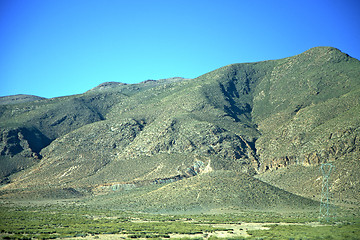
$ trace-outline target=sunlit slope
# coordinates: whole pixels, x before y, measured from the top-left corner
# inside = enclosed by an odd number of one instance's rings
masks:
[[[258,128],[262,135],[256,142],[257,153],[262,161],[261,171],[293,164],[301,164],[310,165],[328,161],[332,161],[352,151],[359,151],[359,144],[358,131],[359,127],[360,71],[360,62],[333,48],[315,48],[297,56],[285,59],[279,60],[277,65],[269,75],[258,85],[254,99],[254,106],[253,115]]]
[[[2,138],[0,144],[1,153],[0,158],[1,180],[10,174],[29,167],[41,159],[40,151],[51,143],[55,139],[80,127],[85,125],[102,119],[102,114],[94,109],[80,98],[72,96],[62,98],[52,99],[16,104],[4,105],[0,106],[0,129]]]
[[[323,181],[323,176],[319,166],[317,165],[305,167],[301,165],[292,165],[288,167],[279,169],[276,171],[268,171],[262,174],[255,176],[263,181],[292,193],[306,197],[315,200],[320,201]],[[359,154],[353,153],[354,155],[350,157],[348,156],[339,158],[331,164],[333,165],[328,180],[330,196],[330,203],[347,207],[357,208],[358,210],[360,199],[359,192],[360,176],[359,178],[360,165],[358,164]]]
[[[112,107],[135,94],[138,94],[145,90],[154,87],[150,84],[130,85],[119,84],[105,91],[98,87],[84,94],[42,100],[17,104],[0,105],[0,128],[2,137],[0,142],[1,160],[1,177],[3,181],[10,174],[27,168],[31,166],[42,158],[40,151],[56,139],[63,136],[68,133],[88,124],[103,120]],[[171,82],[177,82],[172,80]]]
[[[125,190],[110,195],[100,196],[88,201],[89,204],[112,206],[126,210],[135,209],[142,211],[159,212],[195,212],[208,211],[212,210],[213,213],[230,211],[257,210],[290,210],[294,211],[299,210],[312,210],[318,207],[318,203],[289,193],[253,178],[246,174],[220,170],[206,173],[162,186],[163,187],[148,187],[145,191],[144,189],[136,190]]]
[[[15,164],[20,155],[31,163],[19,165],[6,173],[26,169],[8,177],[11,183],[4,187],[10,189],[29,187],[77,188],[88,189],[89,195],[96,186],[104,184],[147,182],[186,174],[187,169],[200,161],[214,170],[225,170],[252,175],[272,171],[275,177],[263,179],[285,189],[286,185],[299,180],[288,178],[286,184],[276,180],[277,169],[300,164],[299,175],[310,166],[316,167],[323,162],[348,162],[358,168],[359,136],[360,62],[334,48],[322,47],[312,49],[296,56],[283,59],[254,63],[232,64],[190,80],[176,79],[145,82],[131,85],[111,83],[103,84],[83,94],[29,103],[1,106],[1,124],[3,133],[2,158]],[[23,128],[32,130],[33,139],[43,139],[44,144],[36,146],[21,132]],[[345,168],[339,167],[339,189],[350,192],[345,183]],[[297,189],[291,189],[293,193],[309,196],[318,192],[302,192],[299,184]],[[356,176],[348,176],[347,180],[354,182],[354,189],[360,189]]]
[[[274,81],[290,82],[287,91],[292,92],[293,99],[287,100],[288,108],[268,117],[259,118],[258,122],[259,130],[263,134],[256,142],[257,153],[262,163],[260,169],[260,178],[269,183],[291,192],[319,200],[321,191],[322,176],[318,165],[325,162],[332,162],[336,168],[332,175],[330,192],[334,202],[341,205],[357,207],[359,202],[360,178],[356,173],[360,166],[359,162],[360,144],[359,136],[360,122],[360,90],[359,86],[360,82],[359,61],[351,58],[334,49],[328,48],[321,48],[311,50],[294,58],[290,58],[283,66],[286,70],[279,71],[274,77]],[[307,56],[308,68],[300,69],[294,64],[301,60],[302,55]],[[288,72],[290,68],[301,74],[295,78],[280,72]],[[308,95],[298,99],[301,95],[300,86],[308,91]],[[278,101],[277,105],[279,109],[284,108],[285,104]],[[267,98],[265,94],[258,98],[261,100]],[[259,106],[267,105],[259,101]],[[281,80],[278,76],[284,76]],[[269,87],[272,81],[268,81]],[[278,91],[272,91],[273,95]],[[267,97],[271,98],[271,94]]]

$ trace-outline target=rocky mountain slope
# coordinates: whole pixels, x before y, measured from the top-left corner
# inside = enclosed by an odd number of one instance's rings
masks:
[[[15,104],[27,102],[30,102],[42,100],[47,99],[45,98],[32,95],[18,94],[19,95],[15,95],[0,97],[0,105]]]
[[[104,83],[83,94],[52,99],[0,106],[0,124],[1,134],[0,151],[1,177],[6,185],[2,187],[3,196],[13,196],[14,192],[23,190],[40,192],[49,189],[70,189],[78,194],[102,194],[134,186],[151,186],[154,182],[168,184],[174,187],[174,194],[184,183],[198,179],[200,186],[210,173],[214,171],[214,185],[222,177],[222,173],[244,174],[254,182],[264,181],[276,186],[278,190],[284,189],[295,194],[318,200],[321,183],[318,168],[320,163],[333,162],[337,167],[333,190],[340,204],[344,198],[351,197],[350,205],[356,205],[360,199],[354,193],[359,192],[359,175],[348,171],[359,167],[360,85],[360,62],[335,48],[318,46],[299,55],[283,59],[253,63],[231,64],[194,79],[173,78],[156,81],[146,81],[139,84]],[[300,182],[313,180],[311,188],[305,190]],[[291,178],[295,167],[297,179]],[[201,178],[192,176],[206,174]],[[171,187],[164,192],[171,192]]]

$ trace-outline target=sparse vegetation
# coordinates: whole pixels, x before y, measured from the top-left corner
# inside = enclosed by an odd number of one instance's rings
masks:
[[[48,204],[44,206],[24,206],[16,205],[0,207],[1,218],[0,223],[0,236],[4,239],[44,239],[90,237],[116,234],[118,237],[131,239],[138,238],[164,239],[180,237],[184,239],[191,236],[201,239],[207,238],[212,239],[304,239],[357,239],[360,229],[360,223],[358,218],[354,219],[345,216],[338,220],[336,224],[330,225],[319,225],[311,212],[305,213],[298,213],[250,212],[252,211],[234,214],[171,215],[165,214],[158,215],[121,211],[109,208],[90,207],[83,205]],[[258,223],[258,225],[248,225],[248,223]],[[235,225],[241,227],[235,229]],[[222,236],[227,233],[226,237]]]
[[[316,221],[321,189],[321,178],[318,165],[324,162],[332,162],[336,168],[331,179],[331,201],[339,209],[343,207],[358,214],[360,181],[359,176],[360,136],[360,62],[331,47],[318,47],[289,58],[255,63],[231,64],[190,80],[178,78],[142,82],[138,84],[104,83],[83,94],[47,99],[31,96],[18,100],[12,97],[4,99],[0,105],[0,179],[1,183],[0,196],[3,201],[53,201],[59,199],[70,199],[78,204],[58,210],[59,205],[51,205],[47,208],[37,207],[2,206],[1,226],[4,238],[39,238],[86,237],[104,234],[125,234],[129,238],[167,238],[177,231],[190,234],[195,238],[216,239],[220,236],[209,234],[217,229],[208,224],[227,224],[239,222],[269,223],[268,229],[249,229],[246,236],[236,236],[229,233],[241,231],[233,228],[226,231],[228,238],[283,238],[293,230],[292,238],[311,237],[301,232],[308,232],[319,238],[326,238],[334,230],[342,236],[353,237],[358,231],[358,222],[343,218],[338,225],[312,227],[306,223]],[[178,214],[199,214],[211,212],[219,214],[187,216],[195,221],[179,220]],[[176,214],[172,216],[133,213],[138,212]],[[298,212],[287,216],[273,213],[276,211]],[[289,223],[302,223],[298,227]],[[355,232],[347,236],[344,231]],[[134,221],[136,215],[141,221]]]
[[[328,226],[315,226],[293,225],[269,225],[270,230],[253,230],[248,232],[253,238],[272,239],[359,239],[360,229],[360,224],[358,221],[357,223],[347,224],[340,224]]]
[[[160,216],[158,221],[156,214],[149,217],[145,215],[135,213],[123,212],[109,209],[101,210],[94,209],[78,206],[71,206],[67,207],[54,205],[48,206],[42,208],[38,207],[1,207],[1,214],[0,231],[3,237],[14,238],[36,238],[45,239],[58,238],[81,237],[89,235],[110,234],[125,234],[130,238],[141,238],[148,235],[147,239],[156,237],[167,238],[169,233],[184,234],[192,234],[218,231],[227,229],[213,227],[206,225],[202,225],[190,222],[176,221],[171,217]]]

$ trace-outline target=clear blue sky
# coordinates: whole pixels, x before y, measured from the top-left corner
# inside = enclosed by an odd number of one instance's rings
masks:
[[[354,0],[282,0],[123,0],[0,0],[0,96],[19,94],[30,94],[46,97],[54,97],[82,93],[103,82],[112,81],[135,83],[149,79],[157,79],[177,76],[193,78],[215,69],[231,63],[251,62],[282,58],[298,54],[316,46],[333,46],[360,60],[360,1]]]

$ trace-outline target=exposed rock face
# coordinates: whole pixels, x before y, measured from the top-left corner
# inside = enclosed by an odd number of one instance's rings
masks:
[[[19,153],[25,149],[23,148],[29,149],[29,146],[27,142],[21,141],[23,140],[23,136],[21,133],[14,130],[6,131],[6,130],[2,132],[2,136],[1,141],[2,139],[1,150],[1,155],[7,155],[12,156]]]
[[[95,187],[92,191],[97,195],[106,193],[110,191],[123,191],[130,190],[134,188],[141,187],[148,185],[166,184],[171,183],[195,176],[199,174],[211,172],[210,165],[210,160],[205,167],[205,163],[197,159],[192,165],[186,168],[176,176],[172,176],[164,178],[160,178],[138,181],[124,182],[120,183],[116,182],[105,184],[101,184]],[[159,165],[156,169],[163,168],[163,165]]]
[[[349,155],[350,158],[352,153],[360,151],[359,131],[359,127],[355,128],[350,128],[342,129],[329,133],[324,133],[323,136],[319,135],[303,144],[299,144],[296,139],[288,142],[288,146],[297,146],[289,150],[285,149],[282,151],[283,157],[271,157],[271,153],[276,151],[266,151],[265,155],[267,160],[263,161],[261,167],[261,172],[269,170],[276,169],[294,164],[298,164],[306,166],[312,166],[331,161],[336,161],[336,159]],[[265,151],[259,146],[258,153],[262,154]],[[276,145],[275,144],[271,146],[276,149]],[[280,155],[277,152],[275,156]],[[286,146],[284,142],[282,146]]]
[[[2,167],[0,172],[2,176],[6,176],[14,172],[25,168],[30,166],[41,159],[40,150],[49,144],[50,140],[39,131],[37,129],[18,128],[14,129],[2,129],[0,135],[0,157],[2,160]]]
[[[236,159],[245,158],[247,146],[242,138],[226,130],[211,124],[194,120],[190,121],[182,122],[175,120],[168,119],[160,122],[155,122],[151,123],[151,126],[144,129],[136,140],[122,154],[125,156],[137,157],[143,155],[150,156],[165,152],[168,153],[180,153],[185,152],[209,155],[216,155],[222,158],[237,160]]]
[[[17,129],[13,129],[9,130],[5,129],[1,132],[0,150],[0,154],[4,156],[8,156],[12,157],[18,154],[20,154],[25,157],[33,157],[39,160],[40,156],[40,150],[49,144],[50,140],[39,131],[35,129],[30,130],[26,128],[19,128]]]
[[[304,166],[319,165],[321,163],[321,159],[319,155],[315,152],[314,153],[306,155],[305,156],[303,164]]]

